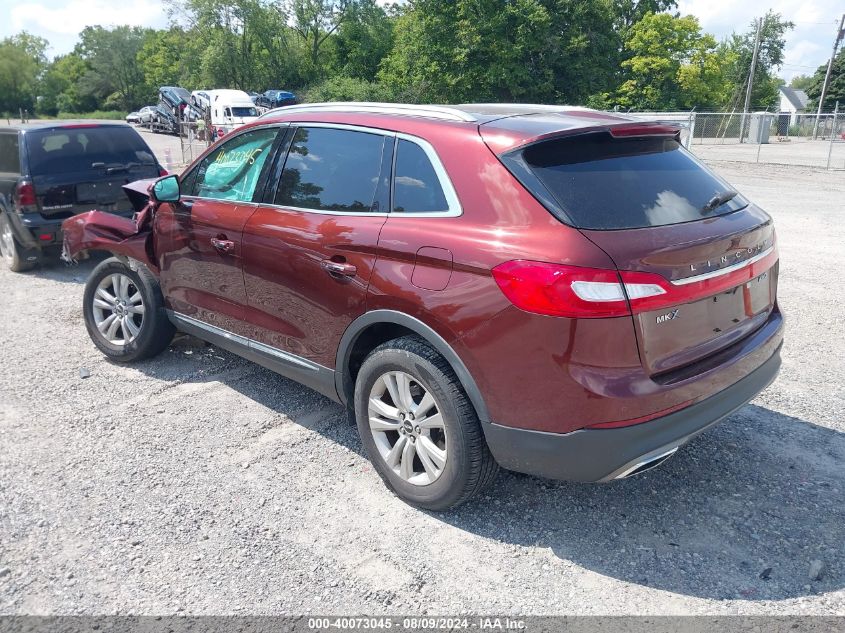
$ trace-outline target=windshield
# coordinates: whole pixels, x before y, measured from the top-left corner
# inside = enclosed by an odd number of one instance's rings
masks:
[[[233,117],[257,117],[258,115],[256,108],[252,107],[232,107],[231,109]]]
[[[62,128],[42,131],[35,130],[27,132],[25,136],[31,172],[33,176],[94,170],[101,170],[105,167],[114,166],[132,167],[141,165],[154,166],[156,161],[149,148],[135,131],[128,127],[109,126],[109,127]]]
[[[609,132],[598,132],[551,140],[527,148],[521,153],[524,162],[564,211],[568,219],[578,227],[588,229],[622,229],[676,224],[729,213],[747,205],[742,196],[730,196],[731,188],[702,165],[673,137],[636,137],[614,138]]]

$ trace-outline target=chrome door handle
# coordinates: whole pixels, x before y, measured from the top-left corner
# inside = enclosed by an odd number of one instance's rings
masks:
[[[210,242],[214,248],[223,253],[228,253],[234,250],[234,242],[230,240],[215,238],[211,238]]]
[[[355,265],[343,262],[338,262],[331,260],[323,260],[321,263],[322,268],[331,275],[350,277],[357,275],[357,268]]]

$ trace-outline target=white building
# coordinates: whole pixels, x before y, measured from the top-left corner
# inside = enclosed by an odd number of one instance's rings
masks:
[[[779,113],[790,113],[790,125],[795,125],[797,120],[797,114],[801,114],[805,113],[809,99],[806,93],[802,90],[783,86],[779,88],[780,96]]]

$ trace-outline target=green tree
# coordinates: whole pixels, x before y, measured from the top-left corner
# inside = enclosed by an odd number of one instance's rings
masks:
[[[625,108],[645,110],[668,110],[712,107],[724,98],[727,83],[723,71],[727,51],[720,49],[712,36],[702,32],[697,19],[693,16],[678,17],[665,13],[646,15],[631,27],[624,45],[627,59],[621,63],[627,77],[617,91],[618,104]]]
[[[0,41],[0,112],[17,112],[20,108],[33,112],[39,82],[47,64],[46,57],[47,41],[23,31],[18,34]]]
[[[775,107],[778,101],[778,78],[775,71],[784,63],[785,34],[794,27],[794,23],[782,19],[781,15],[770,10],[763,19],[758,57],[754,75],[751,99],[751,109],[762,109]],[[734,88],[732,97],[726,105],[731,109],[741,109],[743,106],[754,47],[756,24],[752,23],[744,34],[732,34],[727,43],[729,49],[733,54],[733,60],[727,71],[727,75]]]
[[[146,36],[137,56],[138,63],[142,70],[148,98],[154,98],[159,87],[166,85],[181,85],[189,83],[192,68],[198,60],[190,46],[190,35],[180,28],[175,26],[167,30],[150,31]]]
[[[228,87],[250,90],[301,84],[307,75],[300,52],[293,44],[294,32],[287,24],[288,16],[281,3],[271,0],[167,0],[171,16],[187,26],[182,46],[187,64],[180,76],[185,87],[202,88]]]
[[[341,26],[348,19],[356,4],[356,0],[288,0],[287,9],[293,20],[293,28],[301,40],[306,49],[312,72],[320,73],[321,69],[321,53],[327,41]]]
[[[792,78],[789,84],[789,87],[805,91],[810,88],[814,82],[814,77],[810,75],[805,75],[797,75]]]
[[[373,0],[362,0],[350,7],[346,19],[340,24],[335,37],[332,38],[333,54],[331,62],[333,71],[340,75],[372,81],[376,78],[380,64],[393,47],[393,20],[384,9]]]
[[[418,0],[409,3],[396,23],[394,48],[383,63],[379,76],[403,99],[452,102],[487,100],[503,101],[582,102],[590,94],[606,89],[612,73],[615,53],[610,4],[601,0]]]
[[[139,27],[119,26],[109,29],[98,26],[89,26],[82,31],[76,51],[90,68],[80,82],[80,94],[96,97],[104,108],[117,107],[128,110],[143,104],[147,96],[144,79],[144,71],[137,59],[149,32]]]
[[[39,113],[54,116],[60,112],[67,112],[78,113],[92,111],[98,109],[98,99],[89,93],[82,94],[80,87],[86,74],[91,70],[88,65],[76,51],[69,54],[57,57],[49,64],[40,87],[40,98],[36,108]]]
[[[837,101],[840,103],[840,109],[845,108],[845,49],[841,49],[835,58],[831,70],[830,81],[823,106],[823,110],[833,110]],[[805,90],[810,98],[809,109],[817,110],[825,75],[827,68],[827,64],[822,64],[816,71]]]

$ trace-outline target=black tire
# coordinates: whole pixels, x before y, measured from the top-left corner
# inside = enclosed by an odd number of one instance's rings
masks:
[[[488,448],[475,410],[447,361],[422,339],[414,336],[408,336],[389,341],[374,349],[364,361],[357,376],[354,395],[354,410],[361,441],[375,469],[390,489],[402,499],[413,506],[438,511],[451,509],[467,501],[491,485],[498,471],[498,466]],[[433,397],[445,428],[445,436],[440,439],[445,445],[446,462],[437,478],[425,485],[417,485],[405,480],[389,466],[380,452],[370,428],[368,403],[374,386],[386,372],[402,371],[415,381],[414,388],[427,390]]]
[[[12,272],[23,272],[31,269],[38,265],[40,258],[40,252],[36,249],[24,249],[13,235],[11,224],[5,212],[0,212],[0,256]]]
[[[153,357],[168,347],[172,340],[176,330],[166,314],[163,296],[158,282],[143,264],[137,263],[135,270],[117,258],[109,258],[100,263],[94,270],[86,283],[83,301],[83,311],[86,327],[90,337],[96,346],[113,361],[126,363]],[[94,314],[95,310],[94,303],[100,283],[108,277],[115,274],[124,275],[130,279],[134,287],[129,292],[140,292],[144,312],[137,335],[127,343],[120,345],[112,344],[98,329]]]

